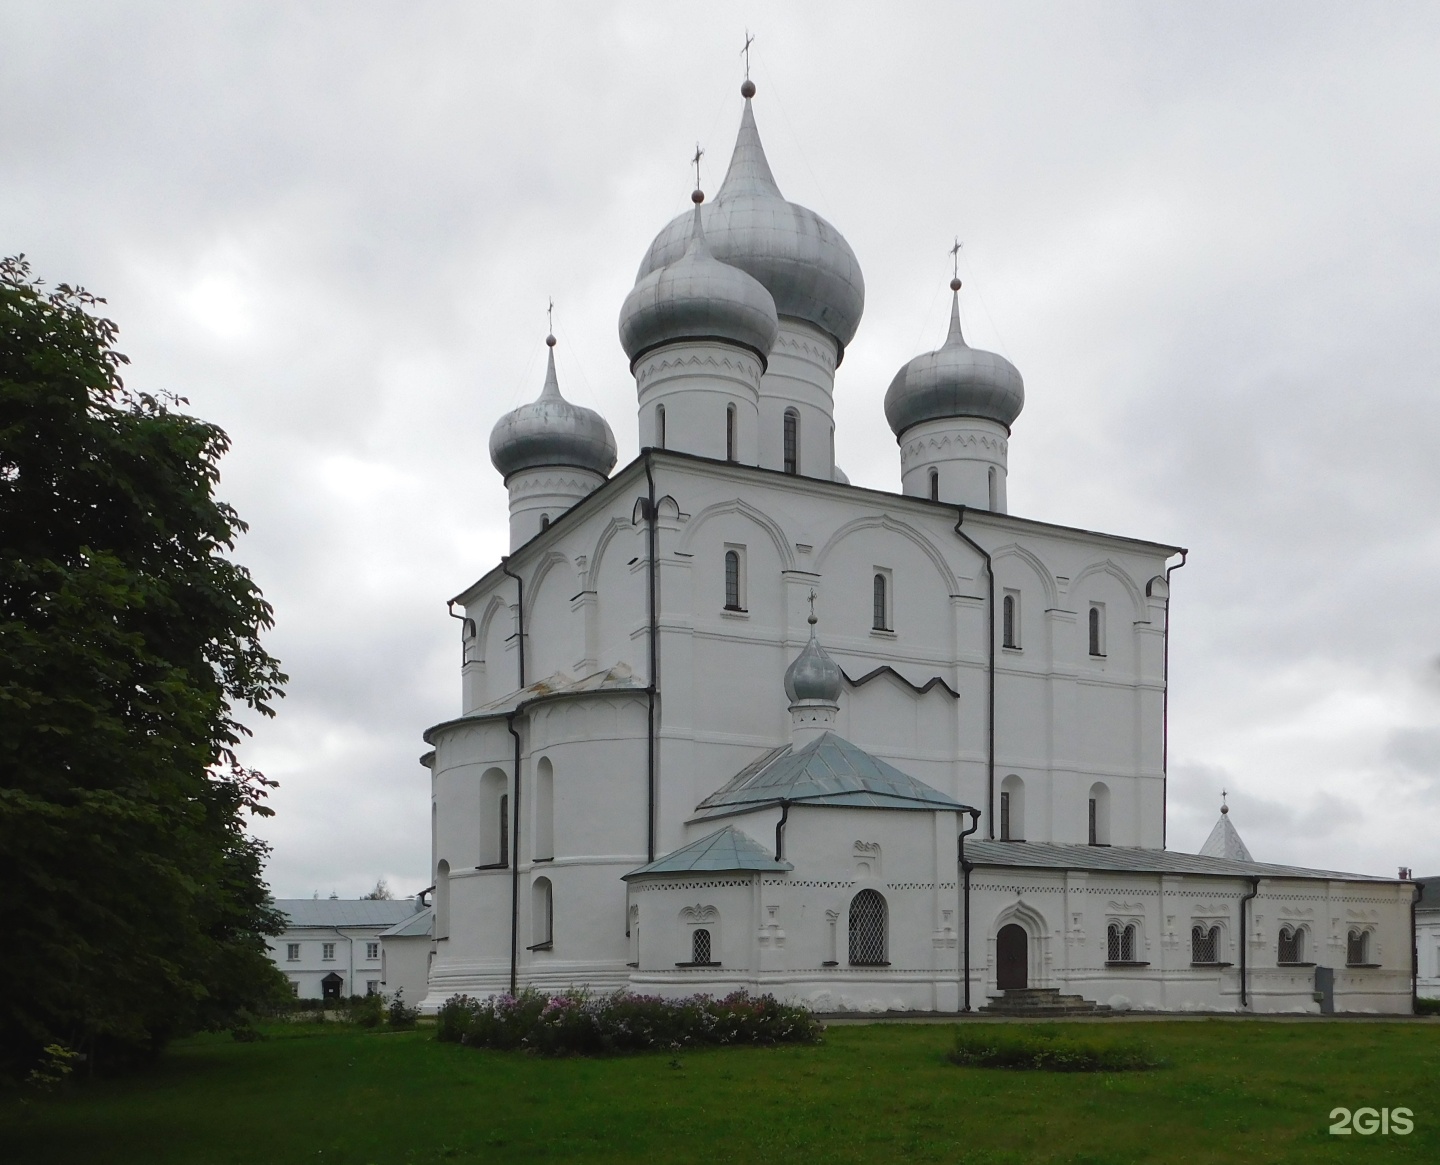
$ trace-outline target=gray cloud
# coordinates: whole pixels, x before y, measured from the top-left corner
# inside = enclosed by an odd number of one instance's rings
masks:
[[[809,3],[678,10],[670,5],[150,5],[115,11],[12,5],[0,10],[0,248],[29,253],[43,274],[107,294],[138,386],[179,391],[235,437],[223,489],[253,525],[240,550],[278,610],[273,645],[296,680],[276,722],[260,726],[251,757],[281,777],[272,879],[282,895],[424,885],[429,840],[420,730],[456,708],[455,631],[442,602],[490,565],[505,546],[504,493],[484,450],[495,417],[538,390],[546,296],[556,296],[561,384],[613,422],[623,460],[636,452],[633,394],[614,320],[645,245],[687,198],[695,139],[707,145],[705,184],[717,185],[738,119],[738,32],[756,27],[757,116],[781,187],[841,227],[866,271],[868,313],[837,380],[838,458],[857,483],[893,489],[899,476],[880,401],[896,367],[943,338],[949,239],[965,239],[966,334],[1018,363],[1029,399],[1011,442],[1011,508],[1028,516],[1180,542],[1194,551],[1174,586],[1171,842],[1193,849],[1213,824],[1220,784],[1233,790],[1234,819],[1257,857],[1386,872],[1401,863],[1440,871],[1432,788],[1422,777],[1439,724],[1440,624],[1430,593],[1440,568],[1440,399],[1440,222],[1432,194],[1440,183],[1440,13],[1415,5],[1375,13],[1337,4],[1045,7],[913,4],[875,20],[871,5]]]

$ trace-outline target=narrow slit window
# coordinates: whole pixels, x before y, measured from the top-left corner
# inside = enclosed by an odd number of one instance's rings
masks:
[[[725,577],[725,610],[741,611],[740,558],[738,551],[730,550],[725,553],[724,565]]]
[[[732,462],[737,459],[736,444],[736,407],[732,404],[727,406],[726,413],[726,460]]]
[[[1094,796],[1088,799],[1088,844],[1096,845],[1098,840],[1097,819],[1098,819],[1097,800]]]
[[[1008,593],[1003,596],[1002,607],[1002,643],[1005,648],[1020,649],[1019,623],[1018,616],[1018,596],[1012,593]]]
[[[875,573],[873,580],[873,596],[872,629],[886,631],[891,630],[888,619],[889,611],[887,577],[882,573]]]
[[[666,413],[664,404],[657,404],[656,409],[656,443],[658,448],[666,449]]]
[[[988,509],[993,512],[999,509],[999,487],[998,471],[996,467],[991,466],[988,471]]]
[[[1007,791],[1002,791],[1000,795],[1000,832],[1001,840],[1007,841],[1011,840],[1011,794]]]
[[[509,844],[510,833],[509,822],[509,801],[508,794],[501,794],[499,801],[499,820],[498,825],[499,857],[498,861],[501,866],[506,866],[510,865]]]
[[[1088,624],[1089,654],[1093,657],[1101,657],[1105,656],[1104,643],[1103,613],[1100,605],[1091,605],[1088,614]]]
[[[798,474],[799,455],[798,444],[799,417],[795,409],[789,409],[784,413],[783,424],[783,441],[784,473],[792,475]]]
[[[937,469],[931,469],[928,474],[929,494],[930,501],[939,501],[939,475]]]

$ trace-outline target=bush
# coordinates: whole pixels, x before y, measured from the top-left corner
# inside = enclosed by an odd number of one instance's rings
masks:
[[[1440,1015],[1440,999],[1424,998],[1418,998],[1415,1003],[1415,1008],[1414,1013],[1417,1015]]]
[[[959,1066],[1038,1070],[1057,1072],[1115,1072],[1153,1069],[1164,1065],[1147,1044],[1133,1039],[1102,1042],[1062,1033],[1053,1028],[1040,1028],[1020,1031],[1006,1030],[1004,1026],[987,1024],[983,1028],[963,1028],[956,1033],[955,1045],[947,1059]]]
[[[742,991],[718,1000],[702,995],[679,999],[634,995],[622,991],[600,997],[581,991],[549,996],[528,988],[518,996],[500,995],[482,1001],[463,996],[452,997],[439,1011],[437,1039],[478,1047],[509,1050],[523,1049],[539,1055],[599,1055],[711,1045],[809,1043],[819,1040],[822,1026],[805,1007],[782,1004],[770,995],[753,997]]]
[[[407,1006],[403,1000],[403,989],[397,989],[389,1004],[387,1015],[389,1026],[397,1030],[410,1030],[416,1027],[420,1011],[419,1007]]]
[[[384,997],[378,993],[365,996],[359,1004],[351,1009],[350,1018],[361,1027],[368,1028],[377,1028],[383,1023],[385,1015]]]

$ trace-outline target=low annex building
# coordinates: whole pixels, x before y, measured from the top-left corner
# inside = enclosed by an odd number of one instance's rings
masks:
[[[357,994],[393,994],[401,987],[410,1002],[425,996],[431,943],[430,922],[432,911],[419,899],[383,900],[330,898],[276,900],[274,906],[287,917],[285,932],[268,940],[272,960],[287,978],[296,997],[310,999],[338,999]]]
[[[1180,546],[1037,521],[1007,512],[1008,445],[1026,395],[1015,365],[965,342],[958,277],[943,344],[902,364],[883,396],[899,455],[897,491],[852,487],[834,459],[836,373],[864,313],[864,278],[848,243],[828,221],[782,196],[760,141],[748,80],[734,155],[713,201],[701,194],[653,240],[620,312],[619,333],[636,385],[640,456],[617,472],[614,434],[602,417],[563,398],[552,337],[542,394],[495,425],[489,452],[509,491],[511,553],[459,595],[463,653],[460,714],[429,729],[435,934],[426,1010],[454,994],[582,987],[674,994],[761,990],[824,1009],[960,1011],[1019,990],[1054,989],[1118,1008],[1409,1012],[1413,982],[1409,881],[1255,863],[1225,813],[1199,856],[1166,848],[1167,643],[1173,571],[1185,561]]]

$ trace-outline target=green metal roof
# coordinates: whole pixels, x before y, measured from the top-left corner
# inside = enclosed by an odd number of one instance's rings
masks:
[[[699,804],[695,820],[713,818],[787,802],[806,805],[919,810],[962,810],[969,808],[829,731],[797,751],[788,745],[767,752]]]
[[[705,836],[623,876],[624,880],[645,875],[684,873],[711,873],[741,871],[789,872],[794,867],[788,862],[775,860],[769,850],[733,826],[726,826],[716,832]]]
[[[967,840],[964,855],[978,867],[1079,870],[1124,873],[1147,873],[1383,882],[1393,882],[1397,880],[1365,875],[1182,853],[1177,851],[1132,847],[1095,846],[1079,844],[989,841]]]

